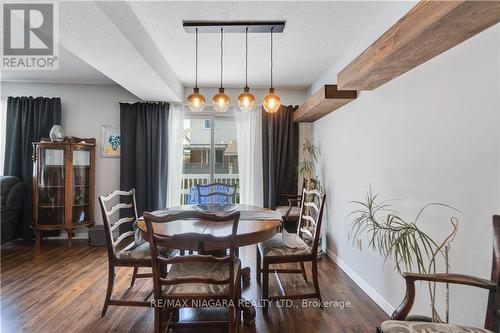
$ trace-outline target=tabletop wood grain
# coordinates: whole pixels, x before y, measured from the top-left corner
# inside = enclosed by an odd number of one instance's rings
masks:
[[[190,219],[188,220],[181,220],[165,223],[158,223],[153,225],[155,233],[165,236],[169,236],[188,233],[211,234],[215,236],[223,236],[231,233],[231,224],[198,219]],[[240,219],[237,232],[237,238],[236,242],[238,247],[254,244],[268,239],[274,236],[278,231],[281,221],[273,219],[250,219],[252,214],[245,214],[245,219]],[[179,249],[192,250],[202,250],[206,251],[213,250],[217,250],[213,245],[205,244],[203,248],[200,248],[201,245],[197,242],[179,244]],[[173,207],[168,210],[160,210],[152,213],[159,216],[166,215],[169,211],[184,210],[190,210],[194,209],[194,205],[185,205],[183,206]],[[267,210],[264,208],[247,205],[237,205],[240,211],[250,211],[260,212]],[[140,219],[137,224],[138,228],[146,232],[144,220]]]

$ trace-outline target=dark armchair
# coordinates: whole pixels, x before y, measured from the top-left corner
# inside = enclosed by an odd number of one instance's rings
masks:
[[[0,176],[1,204],[1,217],[0,221],[1,229],[1,245],[15,238],[17,228],[19,228],[21,221],[21,211],[24,195],[24,183],[19,178],[12,176]]]
[[[437,332],[445,333],[448,332],[470,332],[479,333],[490,332],[499,333],[499,321],[500,295],[498,287],[500,275],[500,216],[496,215],[493,218],[494,245],[493,243],[493,258],[491,280],[484,279],[466,275],[458,274],[430,274],[404,273],[403,275],[406,281],[406,295],[402,303],[394,312],[390,320],[383,322],[381,326],[377,329],[377,333],[392,333],[409,332],[414,333]],[[424,281],[441,283],[460,284],[485,289],[489,291],[488,302],[486,312],[484,328],[478,328],[466,327],[455,325],[427,322],[407,321],[407,317],[412,307],[415,297],[415,281]]]

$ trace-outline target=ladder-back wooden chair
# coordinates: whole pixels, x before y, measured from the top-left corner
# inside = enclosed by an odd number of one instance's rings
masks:
[[[236,204],[236,199],[237,185],[235,184],[232,185],[220,183],[213,183],[209,184],[196,184],[197,200],[198,204],[216,203],[223,204]]]
[[[166,331],[172,327],[183,327],[204,324],[220,324],[229,325],[229,332],[233,332],[238,329],[241,315],[239,300],[241,295],[241,260],[235,255],[236,243],[236,237],[240,213],[236,212],[226,216],[196,211],[181,212],[160,217],[144,212],[148,240],[151,245],[151,254],[153,265],[154,296],[156,301],[154,323],[155,333]],[[196,233],[178,234],[167,236],[157,233],[155,226],[164,223],[196,218],[227,226],[228,233],[224,235],[217,235]],[[178,312],[180,307],[185,306],[194,308],[207,306],[210,301],[219,301],[222,307],[227,306],[227,321],[214,321],[182,323],[178,321]],[[200,254],[171,257],[165,257],[158,250],[159,246],[170,247],[183,247],[183,244],[193,244],[193,242],[200,244],[200,253],[206,245],[219,248],[229,249],[229,254],[222,257],[218,257],[208,254]],[[168,275],[162,276],[162,269],[171,264]],[[160,303],[171,307],[161,308]]]
[[[434,274],[403,273],[406,282],[406,295],[401,305],[396,309],[391,317],[391,320],[385,321],[377,329],[377,333],[394,333],[407,332],[416,333],[435,332],[446,333],[463,332],[482,333],[489,332],[499,333],[499,326],[500,294],[499,290],[500,272],[500,216],[496,214],[493,218],[493,252],[491,280],[465,275],[452,273]],[[458,325],[428,322],[406,321],[408,315],[412,308],[415,297],[415,281],[422,281],[466,285],[485,289],[489,291],[484,328],[465,327]]]
[[[99,201],[103,220],[109,264],[108,281],[105,302],[102,311],[102,317],[106,314],[109,305],[130,306],[150,306],[150,303],[145,301],[111,299],[114,284],[116,267],[133,267],[133,273],[130,287],[134,286],[136,278],[151,278],[153,273],[139,273],[139,267],[151,268],[151,261],[149,243],[145,242],[138,244],[135,242],[134,231],[129,231],[119,234],[119,227],[127,225],[131,226],[136,222],[138,218],[135,195],[135,188],[128,191],[121,191],[117,190],[106,196],[100,196]],[[175,251],[165,248],[161,250],[166,256],[174,255]]]
[[[283,243],[282,234],[278,234],[266,241],[259,243],[257,247],[257,281],[260,285],[262,277],[262,298],[266,300],[317,298],[321,301],[317,268],[318,250],[324,204],[326,196],[316,189],[308,190],[303,187],[301,201],[301,210],[299,218],[299,225],[296,233],[291,233],[288,235],[295,244],[295,248],[289,247]],[[304,262],[312,262],[312,276],[314,288],[314,293],[298,295],[285,295],[269,296],[269,274],[274,272],[281,273],[301,273],[306,282],[307,278]],[[282,264],[287,263],[299,263],[301,269],[295,269],[271,268],[270,265]],[[312,246],[308,246],[302,238],[305,233],[312,241]]]
[[[302,194],[282,193],[280,195],[280,205],[276,206],[275,210],[281,214],[283,222],[283,227],[289,232],[297,232],[298,225],[301,208],[300,204],[302,199]],[[316,189],[320,190],[319,182],[313,178],[309,179],[303,178],[302,189],[306,188],[307,190]]]

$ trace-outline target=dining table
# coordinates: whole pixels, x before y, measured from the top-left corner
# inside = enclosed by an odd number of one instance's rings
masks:
[[[234,205],[228,205],[227,212],[240,211],[240,217],[236,238],[236,247],[241,247],[256,244],[271,238],[277,234],[282,224],[281,215],[278,213],[269,209],[251,205],[238,204]],[[152,225],[156,234],[164,236],[170,236],[187,233],[210,234],[216,236],[222,236],[230,234],[232,226],[228,224],[199,219],[189,219],[185,220],[178,220],[165,223],[159,223]],[[179,244],[178,250],[185,251],[196,251],[199,253],[208,253],[216,255],[221,254],[223,255],[227,249],[223,248],[218,248],[220,245],[212,243],[206,244],[199,241],[195,241]],[[168,214],[174,214],[183,211],[200,210],[205,211],[209,211],[216,214],[225,214],[223,210],[210,211],[210,205],[182,205],[152,212],[155,216],[164,216]],[[256,315],[255,307],[251,301],[243,299],[243,305],[242,309],[244,322],[248,324],[254,323]],[[250,267],[243,267],[241,274],[243,280],[249,280],[251,272]],[[146,234],[145,221],[141,218],[137,222],[136,227]]]

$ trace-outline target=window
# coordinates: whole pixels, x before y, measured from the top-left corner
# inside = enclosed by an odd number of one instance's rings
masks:
[[[226,114],[222,116],[214,115],[204,116],[189,113],[185,115],[184,124],[184,134],[183,171],[181,190],[182,193],[181,202],[183,204],[189,203],[188,197],[190,192],[196,184],[206,184],[215,182],[229,184],[239,184],[237,147],[236,142],[236,131],[234,118]]]
[[[209,119],[204,119],[203,122],[203,128],[206,129],[210,129],[211,127],[211,120]]]

